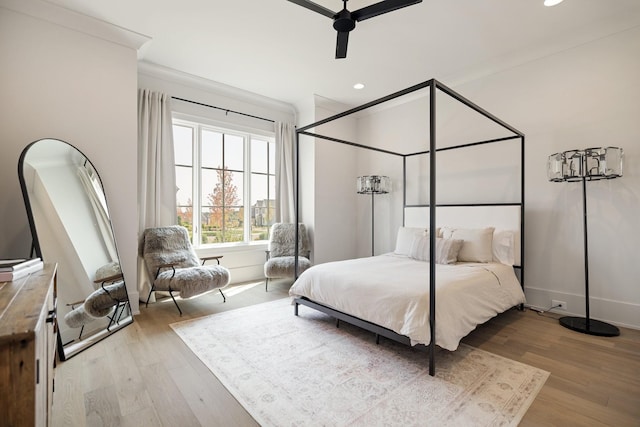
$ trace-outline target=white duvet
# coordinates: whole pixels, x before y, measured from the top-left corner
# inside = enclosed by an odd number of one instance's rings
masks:
[[[392,330],[411,339],[412,344],[430,344],[429,307],[429,263],[394,254],[386,254],[379,256],[319,264],[302,273],[289,291],[292,297],[303,297]],[[452,265],[436,265],[436,345],[452,351],[458,348],[460,340],[478,325],[514,306],[525,302],[525,296],[511,266],[495,263],[464,263]]]

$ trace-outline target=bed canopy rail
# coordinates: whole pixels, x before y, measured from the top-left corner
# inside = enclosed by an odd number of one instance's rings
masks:
[[[520,200],[514,203],[520,207],[520,283],[524,288],[524,189],[524,149],[525,137],[523,133],[433,78],[402,90],[296,129],[295,146],[294,189],[295,222],[300,223],[300,136],[302,135],[390,155],[403,157],[403,222],[404,220],[404,208],[417,205],[408,205],[406,190],[407,186],[406,165],[407,158],[418,155],[429,155],[429,203],[424,206],[429,208],[429,231],[436,230],[436,207],[445,205],[437,205],[436,184],[436,161],[438,152],[467,148],[513,140],[520,140]],[[362,144],[318,133],[310,130],[334,121],[363,111],[413,93],[423,89],[429,89],[429,149],[417,152],[403,153]],[[437,147],[437,107],[436,96],[438,92],[444,93],[460,104],[479,114],[504,130],[510,132],[509,136],[485,139],[468,143],[442,147]],[[429,277],[429,318],[431,338],[428,348],[429,360],[429,375],[435,375],[435,348],[436,274],[435,263],[436,233],[430,232]],[[459,206],[495,205],[514,205],[510,202],[506,203],[455,204]],[[339,314],[342,321],[351,316],[330,309],[326,312],[335,316]],[[296,304],[301,303],[319,310],[318,304],[297,299]],[[366,323],[360,319],[352,318],[354,324],[368,329]],[[297,258],[299,237],[296,229],[295,252]],[[375,327],[370,328],[377,334],[381,331]],[[297,280],[297,259],[294,264],[296,267],[295,276]]]

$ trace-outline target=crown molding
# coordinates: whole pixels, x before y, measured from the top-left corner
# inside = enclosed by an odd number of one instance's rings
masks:
[[[228,85],[163,66],[142,60],[138,62],[138,73],[140,74],[175,82],[197,89],[214,93],[218,95],[227,97],[268,108],[289,114],[295,114],[297,109],[291,104]]]
[[[138,58],[142,55],[142,47],[152,39],[147,36],[107,22],[102,20],[79,13],[55,4],[40,0],[0,0],[0,7],[41,20],[75,31],[138,51]]]
[[[315,94],[313,96],[314,104],[315,106],[332,112],[336,114],[349,110],[351,107],[348,105],[334,100],[321,95]]]

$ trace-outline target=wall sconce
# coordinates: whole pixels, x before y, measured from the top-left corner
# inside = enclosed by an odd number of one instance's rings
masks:
[[[584,250],[585,290],[585,317],[564,316],[559,319],[560,324],[572,330],[592,335],[605,336],[617,336],[621,333],[617,327],[601,321],[590,319],[589,304],[588,240],[587,229],[587,214],[586,181],[617,178],[622,177],[624,152],[620,147],[601,147],[599,148],[589,148],[582,150],[572,150],[553,154],[548,158],[547,167],[547,173],[549,181],[556,182],[569,182],[582,181],[583,193],[583,216]]]

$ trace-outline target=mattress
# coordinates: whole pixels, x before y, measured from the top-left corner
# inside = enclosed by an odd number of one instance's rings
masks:
[[[319,264],[302,273],[290,289],[290,297],[303,297],[345,313],[376,324],[410,338],[412,344],[430,344],[429,303],[429,263],[391,253],[378,256]],[[513,267],[498,263],[459,263],[451,265],[436,265],[436,345],[452,351],[457,349],[460,340],[479,325],[514,306],[525,302],[525,296],[514,272]]]

